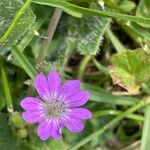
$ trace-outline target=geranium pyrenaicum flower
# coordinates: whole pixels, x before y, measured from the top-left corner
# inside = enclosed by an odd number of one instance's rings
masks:
[[[39,123],[39,125],[37,129],[38,136],[39,136],[41,140],[46,140],[50,137],[57,139],[58,139],[62,138],[61,131],[63,127],[67,127],[70,131],[75,133],[78,132],[82,131],[84,127],[83,120],[90,119],[92,116],[91,112],[84,108],[80,108],[79,106],[81,106],[85,104],[88,100],[90,95],[89,95],[88,91],[80,89],[80,81],[78,80],[70,80],[66,82],[63,84],[61,83],[61,79],[59,75],[56,71],[51,71],[48,76],[47,78],[42,74],[37,75],[35,79],[35,87],[40,97],[40,98],[31,97],[27,97],[22,100],[21,103],[22,108],[26,110],[22,114],[22,118],[29,123],[33,124],[34,123]]]

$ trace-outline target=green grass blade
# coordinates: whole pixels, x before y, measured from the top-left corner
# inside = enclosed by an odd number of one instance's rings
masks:
[[[139,101],[137,100],[139,99],[130,97],[119,96],[113,95],[110,93],[96,86],[95,86],[88,84],[84,83],[83,82],[82,87],[86,89],[90,92],[91,97],[90,95],[90,100],[95,102],[104,103],[112,104],[117,105],[126,105],[130,106],[135,104]]]
[[[21,52],[20,51],[17,47],[18,46],[13,46],[15,47],[11,50],[13,51],[11,51],[15,58],[18,62],[20,65],[30,77],[32,79],[34,79],[37,73],[37,72],[33,66],[29,61],[25,55]]]
[[[72,4],[61,0],[33,0],[33,2],[38,4],[51,6],[60,8],[64,10],[65,12],[65,9],[69,10],[70,8],[70,11],[87,15],[91,15],[102,16],[111,17],[117,19],[126,20],[136,22],[148,24],[150,24],[150,18],[142,17],[138,17],[124,14],[112,12],[107,11],[103,11],[95,9],[90,9],[82,7],[75,5]]]
[[[124,111],[112,110],[103,110],[99,111],[93,112],[93,117],[100,117],[104,116],[111,115],[117,116],[122,114],[123,112]],[[134,120],[141,121],[143,122],[144,121],[144,117],[142,115],[130,114],[127,116],[126,117],[126,118]]]
[[[150,106],[147,106],[146,110],[145,108],[145,115],[144,124],[142,136],[141,146],[140,150],[149,150],[150,148]]]

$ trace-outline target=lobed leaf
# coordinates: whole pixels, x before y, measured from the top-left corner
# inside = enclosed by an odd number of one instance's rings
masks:
[[[131,94],[138,94],[142,83],[143,83],[149,80],[150,78],[150,62],[149,55],[145,53],[142,49],[137,49],[133,51],[129,50],[128,50],[125,52],[113,55],[111,60],[112,64],[109,69],[110,69],[110,74],[113,80],[113,84],[117,84],[124,88]]]

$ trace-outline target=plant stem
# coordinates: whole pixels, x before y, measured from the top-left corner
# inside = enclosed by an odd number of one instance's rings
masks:
[[[81,66],[79,68],[78,77],[81,81],[82,80],[85,69],[88,63],[91,59],[91,55],[88,55],[84,56],[84,57],[79,66]]]
[[[25,11],[30,5],[30,3],[33,1],[31,0],[27,0],[23,6],[24,7],[20,8],[14,17],[12,23],[11,24],[5,33],[1,38],[0,41],[0,45],[6,40],[16,25],[18,21],[21,17],[22,15]]]
[[[115,124],[117,123],[124,118],[135,111],[143,107],[144,106],[145,106],[150,103],[150,100],[148,99],[141,101],[130,108],[126,111],[124,112],[120,115],[113,119],[103,127],[90,135],[79,142],[69,149],[70,150],[75,150],[88,142],[100,135],[110,128]]]
[[[46,35],[47,39],[44,39],[41,49],[39,53],[38,59],[37,60],[37,64],[41,64],[43,63],[46,56],[47,51],[50,43],[52,39],[54,34],[59,21],[62,14],[62,9],[58,8],[55,8],[54,12],[49,25],[48,30]]]
[[[9,83],[6,73],[6,72],[2,65],[1,66],[2,80],[3,85],[4,89],[6,103],[8,112],[10,113],[14,112],[13,111],[12,96],[11,95]]]
[[[126,51],[126,47],[124,47],[124,46],[114,33],[110,30],[112,29],[108,29],[107,32],[109,38],[114,47],[117,51],[119,53],[125,52]]]
[[[103,66],[100,62],[97,61],[95,57],[92,57],[93,62],[95,65],[95,66],[98,70],[106,75],[109,75],[109,71],[107,67]]]

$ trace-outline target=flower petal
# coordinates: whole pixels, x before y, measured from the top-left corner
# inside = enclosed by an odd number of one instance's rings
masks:
[[[90,95],[88,91],[84,90],[80,91],[75,93],[77,94],[75,94],[69,98],[65,101],[65,106],[68,107],[77,107],[85,104],[88,100]]]
[[[61,138],[61,134],[60,131],[61,125],[58,119],[48,118],[47,119],[40,123],[39,127],[38,125],[38,131],[37,129],[38,135],[41,139],[42,140],[47,140],[50,136],[56,139],[60,139]]]
[[[33,124],[34,123],[39,122],[44,119],[46,115],[44,111],[27,111],[23,113],[22,114],[22,118],[29,123]]]
[[[23,98],[25,99],[21,100],[20,104],[23,109],[33,111],[38,110],[42,110],[44,107],[44,105],[42,101],[36,98],[32,97],[26,97],[28,98]]]
[[[87,119],[93,118],[92,117],[92,113],[88,110],[84,108],[73,108],[71,109],[70,109],[66,112],[68,116],[69,115],[71,118],[80,119],[84,119],[82,120]]]
[[[51,71],[48,76],[48,82],[49,88],[52,94],[52,96],[55,96],[53,97],[57,96],[57,94],[59,91],[61,87],[61,79],[59,75],[56,71]]]
[[[75,133],[80,132],[84,129],[84,125],[79,119],[75,119],[67,116],[64,116],[62,120],[62,121],[65,127],[66,126],[70,131]]]
[[[63,99],[67,99],[71,96],[75,94],[76,92],[80,90],[80,81],[78,80],[71,80],[66,82],[65,82],[62,87],[62,89],[59,95],[59,97],[61,97]]]
[[[47,79],[46,78],[43,74],[41,74],[37,75],[37,77],[35,79],[35,87],[41,98],[43,98],[45,100],[49,100],[50,98],[50,93]]]

